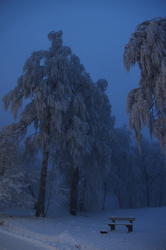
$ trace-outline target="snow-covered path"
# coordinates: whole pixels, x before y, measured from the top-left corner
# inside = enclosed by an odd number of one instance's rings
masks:
[[[18,235],[18,236],[15,235],[11,233],[5,232],[4,233],[1,229],[0,234],[0,250],[14,250],[18,249],[27,250],[37,250],[39,249],[44,250],[49,249],[47,245],[44,246],[43,243],[41,243],[37,241],[36,242],[31,239],[26,238]]]
[[[70,250],[74,249],[91,250],[108,250],[112,249],[121,250],[143,250],[147,249],[154,250],[166,250],[166,207],[162,207],[160,208],[128,209],[116,209],[95,214],[82,213],[74,217],[67,214],[54,217],[38,218],[31,216],[8,216],[0,215],[0,221],[4,221],[4,224],[0,226],[0,245],[1,249],[34,249],[57,249]],[[118,226],[115,231],[110,231],[109,227],[105,225],[110,215],[127,216],[135,216],[136,220],[133,227],[134,231],[130,233],[127,232],[127,228],[124,226]],[[109,234],[100,234],[100,230],[104,230],[108,230]],[[5,248],[6,241],[8,241],[9,246],[14,248]],[[20,248],[14,247],[17,242],[20,242]],[[30,244],[32,248],[25,248]]]

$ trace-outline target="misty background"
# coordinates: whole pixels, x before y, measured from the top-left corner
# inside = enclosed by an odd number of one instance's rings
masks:
[[[116,120],[115,127],[120,127],[124,124],[128,124],[128,117],[126,113],[126,101],[127,93],[132,89],[138,86],[140,72],[137,65],[131,69],[129,74],[126,73],[123,63],[123,55],[124,47],[128,42],[131,34],[137,25],[145,20],[149,20],[156,17],[165,17],[166,2],[161,0],[140,1],[121,1],[93,0],[89,1],[75,0],[34,1],[18,0],[14,1],[10,0],[1,0],[0,3],[0,62],[0,74],[1,78],[0,91],[0,99],[16,86],[18,77],[22,74],[22,69],[26,60],[33,51],[48,49],[51,44],[48,40],[47,36],[50,31],[55,31],[62,30],[64,45],[71,47],[72,52],[77,55],[94,82],[102,78],[108,80],[108,88],[106,93],[112,106],[112,114],[116,116]],[[3,108],[3,103],[1,100],[0,105],[0,115],[1,117],[0,128],[12,122],[13,118],[9,109],[6,113]],[[145,130],[144,134],[148,137],[148,132]]]

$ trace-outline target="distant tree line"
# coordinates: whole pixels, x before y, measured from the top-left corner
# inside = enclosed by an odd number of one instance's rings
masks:
[[[166,172],[165,157],[163,152],[160,146],[160,143],[156,141],[152,143],[142,136],[141,143],[141,156],[137,145],[133,145],[131,136],[131,132],[124,126],[123,128],[119,128],[114,130],[115,135],[115,139],[112,145],[112,164],[114,167],[116,177],[116,182],[114,185],[114,191],[118,199],[120,207],[124,208],[125,207],[136,208],[141,207],[166,206]]]

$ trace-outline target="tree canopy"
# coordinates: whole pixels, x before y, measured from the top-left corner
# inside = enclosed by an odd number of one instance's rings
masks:
[[[158,17],[149,21],[145,21],[140,24],[135,28],[135,32],[131,35],[130,39],[124,50],[123,59],[126,70],[129,71],[131,67],[137,63],[141,71],[140,79],[138,88],[132,90],[128,93],[127,100],[127,112],[129,115],[129,124],[130,128],[134,130],[136,139],[140,149],[141,131],[144,127],[148,126],[151,137],[153,135],[159,139],[163,150],[166,156],[166,18],[162,18]]]

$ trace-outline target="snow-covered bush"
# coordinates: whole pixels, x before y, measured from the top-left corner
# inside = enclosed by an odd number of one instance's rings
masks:
[[[17,206],[23,206],[21,205],[31,206],[32,204],[32,200],[30,194],[29,196],[25,190],[27,186],[25,180],[25,172],[23,168],[23,166],[20,159],[18,142],[16,137],[12,131],[10,126],[5,126],[0,132],[0,201],[6,203],[14,202]]]

